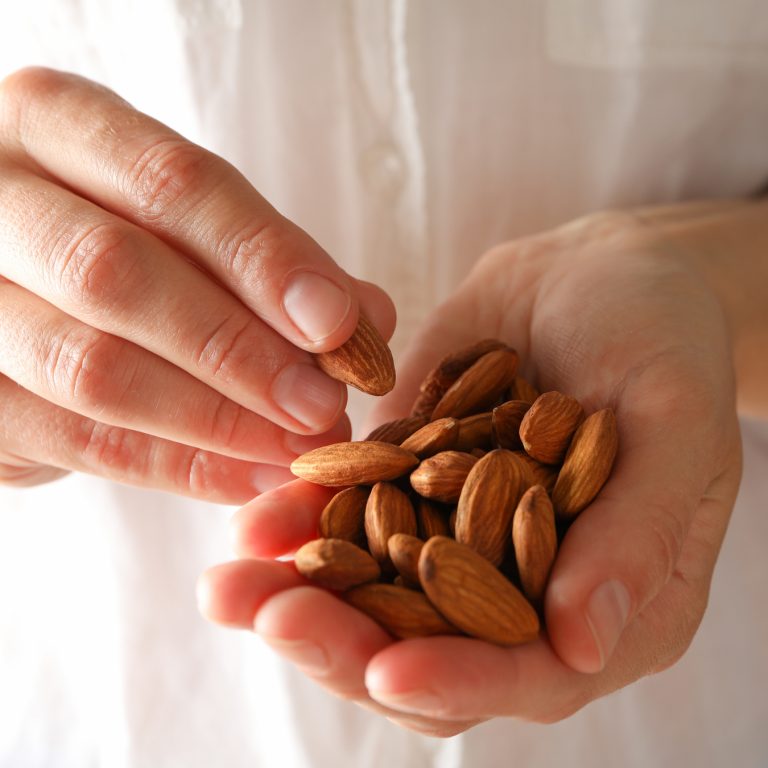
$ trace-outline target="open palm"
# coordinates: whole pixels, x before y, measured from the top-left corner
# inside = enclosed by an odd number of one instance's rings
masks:
[[[686,650],[703,616],[713,570],[740,479],[740,443],[727,333],[719,304],[682,258],[649,227],[618,213],[585,218],[546,234],[499,246],[482,258],[464,283],[417,334],[399,369],[398,387],[374,409],[370,426],[408,413],[422,378],[444,353],[490,335],[504,340],[519,351],[523,374],[544,391],[556,389],[575,396],[589,412],[611,405],[617,413],[620,447],[612,478],[567,533],[551,576],[545,602],[547,633],[531,644],[505,650],[470,638],[440,637],[395,641],[375,623],[332,594],[308,585],[288,563],[266,559],[286,554],[317,535],[317,520],[331,492],[298,480],[256,498],[233,518],[240,560],[210,569],[200,581],[201,610],[213,621],[256,629],[276,650],[334,693],[378,710],[406,727],[437,735],[452,735],[493,716],[512,716],[545,722],[563,718],[593,699],[670,665]]]

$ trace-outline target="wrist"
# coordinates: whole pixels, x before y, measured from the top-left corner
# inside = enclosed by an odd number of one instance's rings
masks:
[[[672,257],[703,280],[720,305],[729,334],[737,386],[738,408],[742,414],[768,418],[768,360],[764,352],[768,347],[768,302],[765,297],[768,284],[768,199],[711,201],[637,210],[637,217],[651,228],[660,243],[669,247]]]

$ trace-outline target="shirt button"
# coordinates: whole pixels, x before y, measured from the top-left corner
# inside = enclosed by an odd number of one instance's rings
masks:
[[[387,141],[382,141],[372,145],[363,152],[361,163],[363,176],[367,187],[376,195],[385,202],[392,203],[398,198],[404,186],[406,175],[405,160],[394,143]]]

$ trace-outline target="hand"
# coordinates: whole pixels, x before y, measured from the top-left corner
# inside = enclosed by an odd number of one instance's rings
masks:
[[[331,691],[378,709],[404,726],[436,735],[453,735],[484,719],[505,715],[548,723],[565,717],[596,698],[672,664],[687,648],[702,618],[712,573],[740,479],[740,443],[729,341],[721,306],[703,280],[656,230],[629,215],[603,214],[581,220],[546,234],[501,246],[486,255],[451,299],[442,306],[416,338],[401,367],[398,386],[374,413],[372,424],[407,414],[425,372],[446,352],[488,335],[504,339],[519,351],[525,375],[543,391],[557,389],[577,397],[588,413],[609,405],[617,412],[620,446],[614,473],[596,500],[575,520],[562,546],[544,598],[547,633],[529,645],[506,649],[468,638],[438,637],[394,642],[381,628],[333,595],[305,584],[289,563],[246,559],[212,568],[200,581],[201,610],[212,620],[255,629],[277,651]],[[247,558],[266,558],[288,553],[315,536],[319,513],[330,492],[296,480],[244,506],[232,520],[237,552]]]
[[[16,72],[0,86],[0,483],[33,484],[60,475],[62,470],[83,470],[119,480],[219,501],[241,502],[287,478],[286,464],[308,448],[349,437],[349,425],[344,414],[346,389],[318,369],[310,353],[336,348],[355,331],[360,303],[387,338],[395,326],[392,304],[378,288],[352,279],[305,233],[278,214],[231,165],[137,111],[109,90],[78,77],[41,68]]]

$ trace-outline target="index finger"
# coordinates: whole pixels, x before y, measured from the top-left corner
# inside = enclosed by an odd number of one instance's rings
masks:
[[[313,352],[335,349],[352,335],[358,320],[357,292],[354,282],[308,234],[281,216],[233,166],[135,109],[111,91],[80,77],[38,67],[20,71],[4,81],[0,93],[4,115],[1,140],[88,199],[154,233],[193,259],[242,300],[245,305],[294,344]]]

